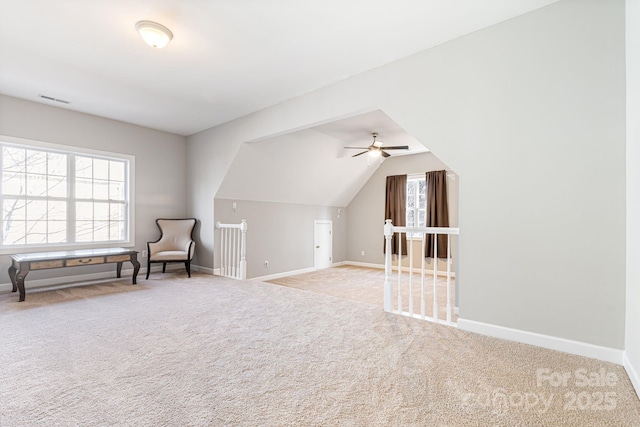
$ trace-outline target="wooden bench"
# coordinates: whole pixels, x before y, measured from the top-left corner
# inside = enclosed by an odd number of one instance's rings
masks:
[[[117,263],[117,278],[121,278],[122,262],[131,262],[134,268],[132,279],[132,284],[137,284],[137,277],[140,267],[137,257],[138,252],[134,250],[122,248],[107,248],[105,249],[79,250],[35,253],[17,254],[11,255],[12,263],[8,270],[9,275],[13,286],[12,292],[19,290],[19,301],[25,301],[25,292],[24,281],[27,274],[33,270],[39,270],[79,266],[94,265],[113,263]]]

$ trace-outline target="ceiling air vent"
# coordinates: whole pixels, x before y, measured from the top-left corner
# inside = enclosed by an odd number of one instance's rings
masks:
[[[66,104],[70,104],[70,101],[65,100],[41,94],[38,94],[38,97],[46,100],[58,102]]]

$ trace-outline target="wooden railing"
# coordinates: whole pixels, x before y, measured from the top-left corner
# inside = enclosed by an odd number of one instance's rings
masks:
[[[215,227],[221,230],[220,243],[220,275],[226,277],[238,279],[246,279],[246,237],[247,225],[246,220],[242,220],[240,224],[223,224],[218,222]]]
[[[455,325],[454,304],[452,304],[452,279],[454,275],[452,268],[452,236],[459,236],[459,228],[427,227],[394,227],[391,220],[387,219],[384,227],[385,243],[385,272],[384,295],[384,310],[390,312],[437,322]],[[434,254],[438,254],[438,235],[447,235],[447,248],[446,271],[439,271],[437,258],[432,258],[432,266],[430,270],[426,268],[425,239],[432,239],[434,250]],[[396,255],[397,264],[394,269],[392,250],[392,236],[397,233],[398,241],[398,253],[402,254],[402,241],[401,236],[404,232],[406,236],[407,246],[407,254],[404,259],[402,255]],[[438,276],[446,276],[446,308],[444,316],[439,315],[439,289],[445,285],[443,278],[438,280]],[[414,243],[419,240],[421,247],[420,268],[414,268]],[[415,294],[419,294],[420,306],[419,313],[414,307]],[[432,277],[431,289],[427,288],[426,280],[428,275]],[[419,289],[414,288],[414,275],[418,275]],[[397,279],[394,287],[393,278],[393,269],[397,270]],[[393,305],[394,293],[397,298],[397,306]],[[405,308],[403,298],[408,298],[408,303]],[[409,288],[402,288],[406,282]],[[431,313],[427,313],[429,304]],[[431,292],[431,299],[427,296]]]

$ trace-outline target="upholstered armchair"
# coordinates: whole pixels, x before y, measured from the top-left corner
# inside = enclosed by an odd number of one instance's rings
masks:
[[[161,232],[160,238],[156,241],[147,243],[148,254],[146,278],[148,280],[152,263],[163,263],[163,268],[162,272],[165,273],[167,263],[174,262],[181,262],[185,264],[188,277],[191,277],[190,270],[190,264],[195,252],[195,243],[193,240],[193,233],[196,223],[196,219],[192,218],[182,219],[162,219],[156,219],[157,225]]]

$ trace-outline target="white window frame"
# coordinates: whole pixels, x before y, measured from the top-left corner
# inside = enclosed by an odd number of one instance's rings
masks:
[[[410,209],[408,205],[409,193],[409,183],[412,182],[422,181],[426,181],[426,177],[425,174],[412,174],[407,176],[407,193],[406,198],[407,202],[406,211],[408,220],[408,213]],[[414,210],[414,218],[419,218],[419,195],[416,191],[416,199],[414,208],[410,208]],[[417,240],[422,239],[422,233],[412,233],[408,233],[407,237],[411,237],[412,239]],[[426,211],[427,207],[426,192],[426,182],[425,185],[425,222],[426,220]],[[418,227],[421,225],[415,225],[414,223],[411,227]],[[407,221],[407,228],[411,226],[409,225]],[[425,227],[424,223],[422,226]],[[412,236],[408,235],[412,234]]]
[[[126,154],[103,151],[81,147],[58,144],[0,135],[0,149],[4,146],[9,146],[24,149],[40,150],[64,154],[125,161],[129,168],[125,167],[126,181],[128,185],[125,185],[125,239],[116,241],[88,242],[72,242],[40,244],[3,245],[0,238],[0,254],[6,254],[68,250],[119,247],[135,247],[135,156]],[[72,213],[74,209],[69,209],[67,213],[67,224],[75,220]],[[70,201],[75,201],[75,195],[68,190],[65,200]],[[68,167],[66,180],[70,181],[74,173]],[[3,184],[0,179],[0,202],[5,199],[1,188]],[[4,218],[0,217],[0,224],[4,227]],[[68,182],[68,189],[72,185]]]

